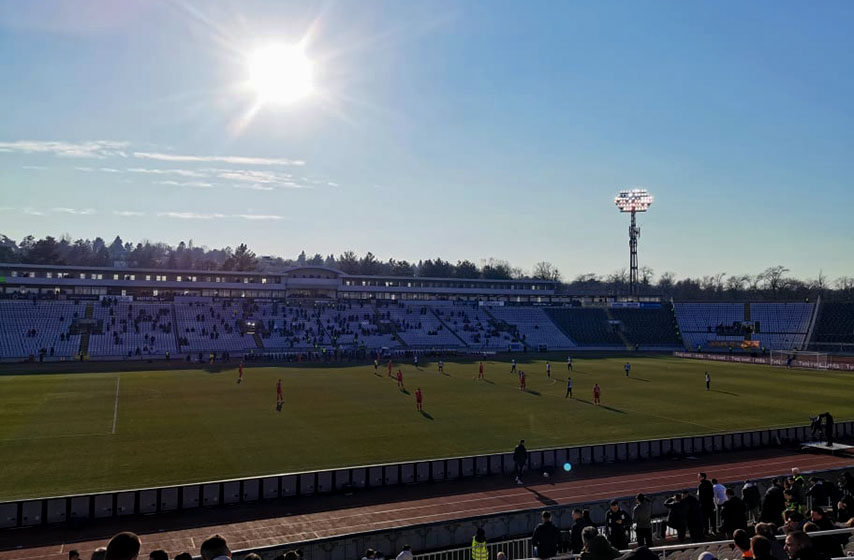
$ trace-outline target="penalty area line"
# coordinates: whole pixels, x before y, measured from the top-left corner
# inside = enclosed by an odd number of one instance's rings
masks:
[[[113,436],[116,432],[117,420],[117,414],[119,398],[120,384],[120,377],[117,377],[116,390],[114,408],[114,413],[112,425],[112,429],[111,433]]]

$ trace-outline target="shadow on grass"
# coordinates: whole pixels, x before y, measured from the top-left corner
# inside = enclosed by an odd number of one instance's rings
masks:
[[[637,377],[630,377],[630,379],[645,382],[650,382],[650,380],[648,379]]]
[[[535,396],[541,396],[541,393],[535,390],[529,389],[525,389],[524,392],[531,394]]]
[[[425,418],[429,420],[434,420],[434,417],[425,411],[421,410],[421,415]]]
[[[530,488],[526,488],[529,492],[533,493],[537,500],[544,505],[549,506],[557,505],[558,503],[557,501],[542,494],[537,491]]]
[[[401,389],[400,392],[406,395],[410,395],[410,393],[409,391],[405,389]]]
[[[726,391],[715,389],[710,389],[710,392],[714,392],[733,396],[739,396],[737,393]]]
[[[228,369],[233,369],[225,366],[211,365],[203,366],[203,370],[207,373],[214,374],[220,373]]]
[[[484,379],[480,380],[488,384],[495,385],[495,382],[484,378]]]
[[[600,407],[606,410],[614,412],[621,414],[626,414],[626,412],[616,408],[604,405],[600,405]]]

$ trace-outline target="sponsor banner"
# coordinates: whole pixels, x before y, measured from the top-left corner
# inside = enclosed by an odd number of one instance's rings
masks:
[[[735,355],[707,353],[687,352],[674,352],[675,357],[726,362],[761,364],[767,365],[770,364],[770,357],[756,357]],[[813,369],[828,369],[842,371],[854,371],[854,363],[841,362],[828,363],[820,368],[817,365],[815,361],[810,361],[794,360],[791,366],[795,367]],[[781,365],[785,365],[785,361],[779,359],[774,361],[774,364]]]
[[[732,341],[724,340],[713,340],[707,342],[707,346],[718,348],[727,348],[731,346],[734,348],[739,348],[747,350],[752,349],[759,349],[760,347],[759,341],[749,340]]]

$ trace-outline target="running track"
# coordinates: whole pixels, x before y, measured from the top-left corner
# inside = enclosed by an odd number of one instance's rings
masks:
[[[165,548],[171,557],[184,550],[198,555],[198,548],[206,536],[216,533],[226,536],[232,550],[302,541],[351,533],[370,531],[541,507],[543,503],[562,505],[591,502],[643,492],[648,494],[697,486],[696,474],[702,470],[724,483],[756,478],[787,475],[795,465],[803,472],[854,466],[854,459],[768,450],[756,452],[739,452],[681,461],[651,461],[635,465],[608,465],[577,468],[570,474],[560,473],[544,484],[539,476],[528,475],[532,485],[520,487],[505,479],[491,478],[368,491],[352,496],[325,496],[293,499],[285,502],[266,503],[111,521],[79,530],[65,528],[25,529],[0,532],[0,560],[66,560],[68,549],[78,549],[85,560],[94,548],[105,545],[110,535],[123,529],[139,533],[144,544],[139,558],[147,558],[149,550]]]

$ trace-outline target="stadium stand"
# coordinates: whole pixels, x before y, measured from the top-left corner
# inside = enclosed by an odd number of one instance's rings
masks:
[[[434,312],[446,326],[454,331],[469,347],[487,350],[491,349],[498,350],[507,348],[510,343],[516,340],[514,334],[508,330],[506,325],[501,324],[474,303],[456,306],[436,305],[430,305]]]
[[[614,325],[610,324],[604,310],[600,308],[547,308],[546,312],[553,322],[572,340],[580,346],[609,347],[625,347],[625,344]]]
[[[677,326],[675,322],[672,308],[669,303],[659,308],[626,309],[614,308],[609,310],[614,320],[619,321],[623,333],[630,343],[646,346],[665,347],[671,348],[681,346],[682,342],[677,334]]]
[[[752,336],[753,340],[758,340],[761,346],[771,349],[804,349],[807,335],[814,310],[814,304],[810,303],[756,303],[750,304],[750,320],[760,324],[760,330]]]
[[[232,301],[218,301],[211,303],[196,302],[174,305],[180,349],[183,352],[239,352],[257,347],[254,340],[241,331],[238,324],[244,316],[241,306]]]
[[[168,351],[172,356],[178,351],[171,305],[167,303],[141,303],[115,302],[105,299],[94,304],[93,318],[98,326],[90,335],[88,349],[91,358],[108,357],[119,357],[150,356],[163,357]]]
[[[847,345],[854,344],[854,302],[823,302],[819,307],[817,319],[811,342],[820,346],[815,349],[825,348],[829,345]]]
[[[86,304],[67,301],[20,300],[16,301],[0,301],[0,358],[25,358],[31,356],[35,359],[51,360],[66,359],[78,354],[80,347],[80,334],[72,334],[74,322],[85,315]]]
[[[576,343],[554,324],[547,313],[542,308],[524,307],[491,307],[488,312],[496,319],[514,327],[518,332],[520,340],[524,341],[529,347],[536,349],[541,345],[545,345],[550,350],[568,349],[576,347]]]
[[[428,304],[417,302],[405,303],[401,302],[383,307],[378,307],[379,315],[393,324],[400,339],[409,347],[418,348],[442,347],[446,348],[463,347],[463,341],[443,325],[441,321]]]
[[[716,334],[716,328],[721,325],[730,325],[734,322],[740,322],[745,320],[744,303],[675,303],[675,310],[676,317],[685,347],[692,350],[698,347],[706,348],[710,342],[717,341],[724,344],[731,344],[735,345],[743,340],[744,336],[725,336]]]

